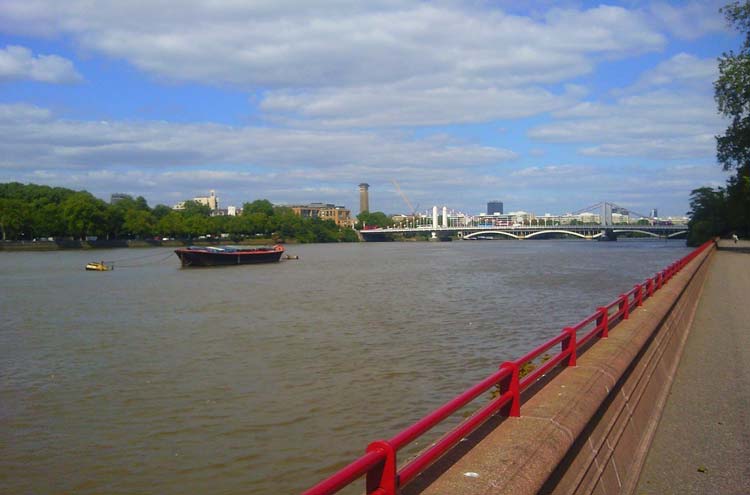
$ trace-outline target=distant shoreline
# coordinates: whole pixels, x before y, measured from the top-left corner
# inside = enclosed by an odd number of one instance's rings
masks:
[[[84,241],[66,239],[68,240],[44,241],[0,241],[0,252],[38,252],[68,250],[97,250],[101,249],[171,247],[223,245],[262,245],[285,244],[300,244],[294,239],[281,241],[270,239],[247,239],[242,241],[220,240],[170,240],[166,241],[156,240],[118,240]],[[618,239],[618,242],[633,242],[637,241],[666,242],[663,238],[644,237],[630,238],[624,237]],[[429,239],[407,238],[393,239],[385,242],[427,242]],[[489,241],[472,240],[472,242],[520,242],[517,240],[500,238]],[[557,241],[578,242],[596,242],[591,240],[577,239],[553,239]],[[683,239],[669,239],[668,242],[681,241],[686,241]],[[551,241],[539,239],[537,241]]]
[[[205,239],[181,240],[107,240],[85,241],[66,239],[51,241],[0,241],[0,252],[5,251],[11,252],[18,251],[46,251],[69,250],[84,250],[130,248],[169,247],[179,247],[193,245],[264,245],[281,243],[272,239],[255,239],[239,241],[221,240],[210,241]],[[296,241],[284,241],[283,244],[296,244]]]

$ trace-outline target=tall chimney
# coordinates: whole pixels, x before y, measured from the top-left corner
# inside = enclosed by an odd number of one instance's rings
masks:
[[[369,184],[365,183],[359,183],[360,201],[360,213],[367,211],[369,212],[369,193],[368,195]]]

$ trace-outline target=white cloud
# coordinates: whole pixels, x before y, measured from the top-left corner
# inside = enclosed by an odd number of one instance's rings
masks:
[[[561,178],[575,181],[579,180],[581,176],[589,176],[596,170],[589,166],[571,165],[551,165],[543,167],[539,166],[534,166],[521,169],[515,171],[509,174],[514,180],[521,179],[531,179],[535,181],[542,179],[550,181],[550,184],[558,183]]]
[[[580,11],[568,9],[553,9],[547,15],[547,24],[554,26],[562,32],[570,34],[568,38],[555,39],[564,47],[588,52],[593,51],[604,53],[628,52],[633,53],[649,51],[662,47],[666,41],[663,36],[647,26],[647,19],[641,13],[616,6],[601,5],[585,11]]]
[[[609,201],[637,212],[646,212],[657,206],[663,214],[682,215],[687,211],[687,195],[693,189],[706,185],[715,187],[724,183],[727,174],[718,167],[712,167],[689,161],[667,166],[642,165],[638,162],[614,167],[574,164],[544,165],[521,168],[505,177],[485,177],[481,183],[506,200],[506,208],[524,208],[530,204],[539,205],[535,214],[572,212],[599,201]]]
[[[635,84],[614,94],[615,100],[581,102],[584,88],[567,84],[594,72],[601,60],[626,59],[642,53],[658,53],[667,48],[668,33],[685,39],[719,30],[721,16],[697,1],[678,5],[623,2],[626,6],[580,7],[581,2],[543,0],[530,6],[504,0],[487,2],[381,0],[372,2],[265,0],[250,2],[230,0],[172,2],[167,0],[100,2],[94,10],[88,0],[3,0],[0,4],[0,32],[69,41],[81,55],[121,60],[160,81],[188,82],[243,89],[258,105],[268,127],[114,121],[62,120],[43,108],[26,105],[0,105],[0,180],[24,180],[94,189],[105,196],[116,190],[143,194],[155,202],[190,197],[211,186],[243,200],[266,196],[275,201],[357,201],[354,185],[364,180],[373,184],[373,198],[384,211],[403,210],[403,203],[388,182],[396,176],[415,204],[470,202],[481,196],[512,198],[520,209],[543,202],[556,212],[566,204],[581,208],[599,193],[613,201],[618,194],[636,201],[638,187],[646,187],[653,176],[629,178],[612,170],[607,159],[601,165],[551,165],[557,149],[536,144],[520,159],[526,169],[513,173],[517,152],[434,135],[420,138],[393,130],[394,126],[447,125],[517,119],[548,113],[553,118],[529,132],[538,141],[577,144],[586,164],[598,157],[645,157],[693,163],[713,156],[713,137],[721,128],[709,91],[698,89],[711,79],[711,62],[683,52],[642,74]],[[690,184],[679,182],[677,175],[649,193],[678,197],[684,203]],[[498,139],[513,140],[515,122],[494,122],[490,127],[511,129]],[[26,51],[20,59],[38,63],[47,58]],[[12,77],[18,77],[19,69],[5,69]]]
[[[686,53],[680,53],[662,62],[654,68],[643,73],[632,87],[626,88],[625,92],[635,92],[653,88],[674,86],[683,87],[688,86],[699,92],[704,93],[712,88],[712,82],[718,78],[717,61],[713,58],[702,59]]]
[[[102,3],[92,10],[87,0],[6,0],[0,4],[0,29],[12,33],[69,37],[84,50],[124,60],[157,77],[173,80],[236,85],[247,90],[264,90],[263,109],[284,114],[275,122],[354,126],[440,125],[522,117],[559,109],[571,95],[544,88],[591,72],[600,58],[623,57],[664,48],[667,39],[658,31],[667,27],[697,33],[711,32],[721,20],[716,3],[692,2],[677,7],[661,2],[641,9],[602,5],[586,9],[572,7],[576,2],[567,2],[566,7],[549,9],[549,1],[529,5],[527,15],[508,14],[511,5],[483,3],[470,5],[451,1],[428,3],[404,0],[390,0],[356,3],[341,0],[254,2],[185,0],[178,7],[168,0]],[[669,72],[684,69],[677,57],[643,85],[671,76]],[[542,8],[548,10],[542,15],[533,14]],[[697,67],[690,59],[683,66]]]
[[[5,80],[27,79],[40,82],[53,83],[74,83],[82,81],[81,75],[77,73],[71,61],[56,55],[40,55],[34,56],[30,49],[21,46],[9,45],[4,49],[0,49],[0,81]]]
[[[557,95],[539,88],[487,88],[479,89],[447,87],[435,89],[418,90],[379,86],[370,86],[361,88],[313,91],[301,94],[286,92],[270,92],[261,104],[262,110],[276,116],[289,115],[287,122],[291,121],[298,125],[304,124],[304,119],[312,120],[316,125],[345,127],[373,127],[399,125],[413,126],[459,124],[526,117],[562,108],[575,100],[570,94]]]
[[[377,134],[369,132],[298,130],[258,127],[237,127],[209,124],[175,124],[163,122],[101,122],[57,119],[44,109],[27,105],[0,105],[0,181],[17,180],[39,173],[51,173],[57,176],[83,177],[93,180],[100,177],[114,184],[113,175],[124,171],[131,182],[138,177],[160,177],[159,184],[164,185],[171,179],[181,178],[201,187],[213,180],[226,180],[235,190],[241,183],[255,184],[256,189],[273,190],[317,182],[326,187],[376,180],[386,182],[391,178],[422,179],[427,183],[442,173],[453,173],[457,169],[467,172],[482,166],[494,166],[517,158],[515,153],[505,149],[468,143],[443,135],[435,135],[418,139],[401,133]]]
[[[432,78],[446,73],[469,84],[478,81],[500,85],[557,81],[592,70],[591,55],[633,53],[660,49],[666,41],[637,13],[618,7],[601,6],[587,10],[553,10],[544,20],[508,15],[499,10],[435,3],[387,1],[348,4],[344,2],[238,2],[231,0],[211,2],[183,1],[177,6],[167,1],[109,3],[91,10],[89,1],[6,0],[0,8],[1,26],[11,32],[36,31],[45,24],[52,33],[72,35],[84,48],[126,60],[149,73],[173,79],[257,87],[298,88],[360,85]]]
[[[27,104],[19,103],[14,104],[0,104],[0,125],[16,125],[34,122],[41,122],[49,120],[52,115],[49,110]]]
[[[92,10],[87,0],[6,0],[0,4],[0,29],[13,33],[69,37],[84,51],[124,60],[143,71],[161,79],[233,86],[268,95],[263,108],[300,114],[286,116],[295,120],[322,121],[324,125],[404,125],[437,125],[526,116],[559,108],[570,95],[544,89],[546,85],[555,85],[592,72],[599,58],[616,58],[663,49],[666,40],[640,12],[608,5],[588,9],[556,8],[541,16],[511,15],[490,4],[388,0],[358,3],[341,1],[293,2],[182,1],[178,6],[167,0],[102,3]]]
[[[648,7],[649,13],[662,23],[663,27],[676,37],[682,39],[693,40],[710,33],[724,31],[726,27],[723,16],[719,14],[719,9],[728,3],[726,0],[702,0],[698,1],[691,1],[674,5],[663,2],[658,2]]]
[[[568,119],[537,127],[529,132],[530,137],[541,141],[564,143],[597,143],[582,147],[581,152],[585,155],[643,157],[658,159],[705,158],[713,156],[715,149],[714,137],[721,128],[721,122],[707,101],[695,106],[685,106],[685,100],[666,93],[652,93],[643,97],[619,100],[614,105],[600,105],[600,114],[578,119]]]
[[[725,123],[716,111],[711,82],[716,75],[715,61],[680,53],[644,72],[633,86],[612,92],[620,96],[613,103],[595,102],[582,102],[565,109],[554,112],[555,121],[532,129],[528,136],[545,142],[582,143],[581,153],[590,156],[646,157],[658,159],[711,158],[715,152],[715,135],[720,133]]]

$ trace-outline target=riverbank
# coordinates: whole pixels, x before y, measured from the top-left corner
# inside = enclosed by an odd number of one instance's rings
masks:
[[[266,238],[255,238],[237,241],[227,240],[214,240],[198,239],[188,240],[108,240],[84,241],[68,239],[61,239],[53,241],[0,241],[0,251],[43,251],[130,248],[171,247],[221,245],[251,245],[296,244],[301,244],[298,240],[294,239],[283,240]],[[407,243],[432,241],[427,237],[417,236],[419,237],[401,237],[389,239],[383,242]],[[661,238],[624,238],[618,238],[618,242],[666,242]],[[512,243],[520,240],[500,237],[491,241],[487,240],[481,240],[483,242],[490,242],[494,241]],[[572,242],[593,242],[576,238],[547,240],[564,240]],[[442,241],[460,241],[458,237],[438,240]],[[471,242],[480,242],[480,240],[472,239]],[[337,244],[336,241],[329,244]]]
[[[86,241],[67,239],[62,239],[50,241],[0,241],[0,251],[40,251],[73,250],[128,248],[173,247],[179,247],[193,245],[203,246],[210,245],[265,245],[281,243],[288,244],[296,244],[296,240],[284,241],[262,238],[237,241],[225,240],[213,240],[197,239],[173,240],[106,240]]]

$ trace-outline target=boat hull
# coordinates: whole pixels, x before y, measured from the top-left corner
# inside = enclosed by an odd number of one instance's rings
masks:
[[[88,271],[109,271],[113,268],[112,267],[99,262],[91,262],[86,265],[85,268]]]
[[[226,252],[205,250],[189,249],[180,249],[174,251],[180,259],[183,267],[199,267],[222,266],[253,264],[278,262],[284,252],[283,247],[279,246],[269,250],[239,251],[232,251]]]

